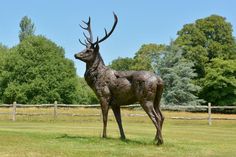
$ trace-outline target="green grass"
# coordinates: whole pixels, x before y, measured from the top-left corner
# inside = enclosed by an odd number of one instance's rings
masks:
[[[205,116],[204,114],[177,112],[165,112],[167,119],[164,124],[163,133],[165,143],[161,146],[156,146],[153,141],[155,133],[155,129],[148,117],[132,117],[124,116],[123,121],[127,139],[123,141],[119,139],[119,134],[117,125],[111,113],[109,117],[108,128],[108,139],[99,138],[103,127],[100,116],[88,117],[77,117],[61,116],[55,121],[49,116],[34,116],[30,117],[24,116],[18,116],[16,122],[12,122],[0,115],[0,157],[67,157],[100,156],[113,157],[117,156],[124,157],[129,156],[138,157],[136,156],[155,157],[202,157],[206,156],[213,157],[233,157],[236,153],[236,121],[213,121],[213,126],[208,126],[206,120],[174,120],[168,119],[171,115],[178,116]],[[79,111],[86,114],[101,112],[98,110],[84,109]],[[124,114],[133,113],[143,113],[143,111],[123,111]],[[233,115],[224,115],[228,117]]]

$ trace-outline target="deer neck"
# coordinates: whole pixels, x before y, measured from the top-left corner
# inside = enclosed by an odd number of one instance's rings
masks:
[[[95,79],[98,74],[101,73],[102,73],[103,70],[107,68],[106,67],[102,58],[99,52],[98,52],[96,56],[94,61],[86,64],[86,69],[85,76],[86,80],[91,80]]]

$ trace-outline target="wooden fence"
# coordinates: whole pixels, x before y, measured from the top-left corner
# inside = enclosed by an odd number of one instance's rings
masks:
[[[57,111],[59,107],[74,108],[100,108],[100,104],[88,105],[73,105],[61,104],[57,104],[57,101],[55,101],[54,104],[50,104],[32,105],[22,105],[18,104],[15,102],[12,104],[4,104],[0,105],[0,109],[2,107],[12,108],[12,112],[0,112],[0,116],[2,114],[10,114],[12,117],[12,121],[16,121],[16,115],[31,115],[29,116],[38,115],[52,115],[55,120],[56,120],[57,116],[59,115]],[[212,121],[213,119],[218,120],[236,120],[236,118],[212,118],[212,109],[236,109],[236,106],[211,106],[211,103],[208,103],[208,106],[186,106],[174,105],[176,106],[170,105],[162,105],[161,108],[162,110],[179,111],[187,111],[185,110],[192,111],[208,111],[208,117],[199,118],[195,117],[196,118],[178,117],[171,117],[171,119],[175,119],[194,120],[208,120],[208,124],[212,126]],[[46,114],[38,113],[26,113],[28,114],[22,113],[17,113],[17,108],[32,108],[30,107],[45,108],[52,108],[53,110],[51,114],[45,113]],[[138,104],[133,104],[135,105],[121,106],[123,108],[135,108],[142,107]],[[77,114],[64,114],[62,115],[79,116],[85,116],[85,115]],[[146,116],[144,115],[139,114],[133,115],[133,114],[130,116]],[[86,115],[87,116],[102,116],[99,114],[95,114],[97,115]]]

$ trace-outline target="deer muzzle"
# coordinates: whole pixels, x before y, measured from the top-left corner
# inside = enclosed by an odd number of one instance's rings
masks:
[[[75,54],[74,56],[76,59],[80,59],[81,57],[82,56],[78,53],[79,54]]]

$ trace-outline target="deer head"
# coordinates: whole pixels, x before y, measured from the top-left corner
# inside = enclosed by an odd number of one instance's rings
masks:
[[[89,36],[88,36],[83,32],[85,39],[83,43],[79,38],[79,42],[83,45],[87,47],[82,51],[76,54],[75,53],[75,58],[85,62],[88,63],[88,62],[92,62],[94,61],[96,57],[99,52],[99,43],[103,42],[105,40],[111,35],[115,28],[117,24],[118,20],[117,16],[113,11],[114,19],[114,23],[112,28],[108,34],[106,28],[105,30],[105,36],[101,39],[97,38],[95,42],[93,42],[93,37],[91,27],[91,20],[90,16],[88,22],[83,21],[83,23],[87,26],[85,27],[84,27],[80,25],[81,28],[87,31]]]

